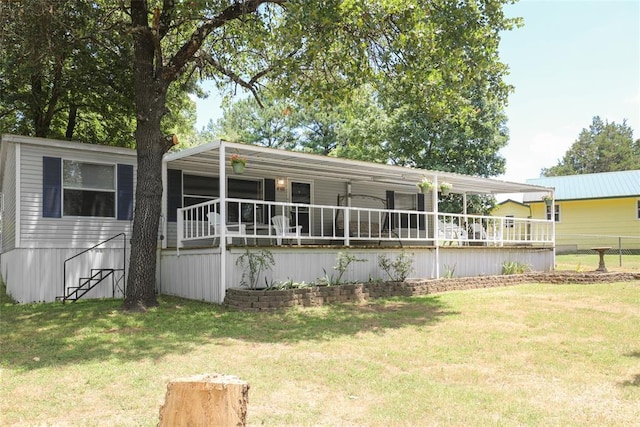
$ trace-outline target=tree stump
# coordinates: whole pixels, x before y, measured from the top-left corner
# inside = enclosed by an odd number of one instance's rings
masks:
[[[160,409],[159,427],[172,426],[246,426],[246,420],[249,384],[235,376],[215,374],[204,374],[191,377],[175,379],[167,385],[167,391],[164,404]]]

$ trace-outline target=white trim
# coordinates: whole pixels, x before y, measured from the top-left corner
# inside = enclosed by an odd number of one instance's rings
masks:
[[[222,140],[218,140],[212,142],[199,145],[176,152],[172,153],[168,153],[164,155],[164,161],[167,162],[177,160],[197,154],[206,152],[217,149],[222,149]]]
[[[11,142],[19,144],[26,144],[46,147],[49,148],[53,147],[92,152],[102,152],[132,156],[136,156],[136,150],[134,149],[95,144],[91,144],[72,141],[64,141],[45,138],[21,136],[20,135],[4,134],[1,139],[6,142]]]
[[[16,174],[15,181],[15,187],[16,185],[15,194],[15,236],[14,241],[15,249],[21,248],[21,191],[22,187],[21,182],[21,166],[22,162],[21,155],[21,148],[20,144],[16,144],[15,157],[16,161],[15,174]],[[42,196],[42,185],[41,187],[41,198]],[[42,208],[39,214],[42,215]],[[41,203],[44,203],[43,199]]]
[[[161,242],[161,248],[166,250],[168,242],[168,224],[167,226],[168,218],[167,213],[168,193],[168,171],[167,173],[168,166],[165,158],[162,160],[161,177],[162,187],[163,189],[161,199],[161,218],[162,222],[161,231],[163,238]],[[134,195],[136,190],[134,189]]]
[[[226,211],[226,170],[225,166],[226,160],[226,144],[220,141],[219,146],[218,158],[219,174],[219,189],[220,213],[223,223],[226,223],[227,214]],[[220,274],[218,283],[222,289],[222,299],[223,301],[226,288],[226,261],[227,257],[226,250],[226,226],[218,227],[220,235],[219,237],[220,259]],[[212,292],[216,292],[214,288]],[[215,285],[215,281],[212,285]]]
[[[269,172],[286,171],[290,176],[314,174],[329,179],[374,182],[385,184],[406,184],[415,182],[425,175],[438,175],[441,179],[453,183],[453,191],[459,193],[466,192],[472,194],[491,194],[537,192],[550,192],[550,188],[527,184],[504,181],[488,178],[465,175],[448,172],[432,171],[385,164],[380,164],[334,157],[264,147],[246,144],[223,142],[228,151],[232,149],[248,156],[253,155],[252,169],[255,173],[263,175]],[[200,164],[213,161],[214,154],[207,151],[217,149],[223,141],[205,144],[167,155],[166,160],[171,161],[185,159],[190,156],[200,156],[195,160]]]

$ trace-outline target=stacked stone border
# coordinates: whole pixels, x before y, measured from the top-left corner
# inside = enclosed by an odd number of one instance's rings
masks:
[[[431,294],[454,290],[499,287],[532,282],[559,284],[587,284],[634,281],[640,283],[640,273],[550,272],[552,273],[531,273],[515,275],[486,276],[421,280],[411,279],[404,282],[374,282],[328,286],[312,286],[307,288],[280,290],[253,290],[237,288],[227,289],[224,305],[243,311],[269,311],[298,306],[309,307],[340,303],[360,303],[371,299],[401,296],[411,296]]]

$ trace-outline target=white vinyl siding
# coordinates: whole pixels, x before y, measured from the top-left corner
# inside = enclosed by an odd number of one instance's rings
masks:
[[[3,173],[3,188],[0,190],[3,194],[3,206],[4,210],[2,214],[2,246],[0,249],[0,253],[7,252],[15,248],[16,226],[16,151],[16,145],[12,143],[7,143],[7,156]]]
[[[128,156],[118,153],[110,153],[107,146],[104,151],[84,151],[70,148],[54,147],[48,147],[37,145],[21,144],[21,198],[20,202],[21,212],[20,224],[21,228],[21,247],[30,248],[42,248],[89,247],[124,231],[130,236],[131,226],[131,221],[119,221],[113,218],[72,217],[54,218],[42,218],[42,189],[43,185],[42,168],[42,156],[55,157],[89,163],[126,164],[134,165],[134,181],[135,179],[135,155]]]

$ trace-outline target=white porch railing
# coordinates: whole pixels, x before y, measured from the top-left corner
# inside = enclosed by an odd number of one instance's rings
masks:
[[[339,243],[349,245],[354,241],[387,241],[420,243],[427,245],[489,245],[538,244],[545,245],[554,243],[552,221],[528,219],[439,213],[434,228],[434,213],[417,211],[380,209],[274,202],[229,198],[227,202],[227,237],[242,242],[246,239],[253,239],[255,243],[270,244],[287,239],[295,242],[298,236],[303,243]],[[183,247],[185,242],[219,238],[221,229],[209,221],[210,214],[220,213],[220,199],[210,201],[178,209],[177,216],[177,247]],[[299,226],[299,236],[284,231],[279,235],[271,223],[271,217],[281,215],[288,218],[291,226]]]

